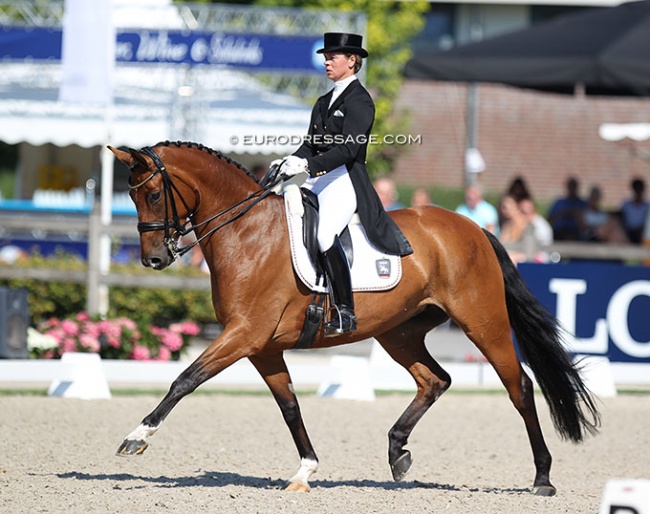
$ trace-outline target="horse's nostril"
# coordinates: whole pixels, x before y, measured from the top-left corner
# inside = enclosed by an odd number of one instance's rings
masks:
[[[146,267],[157,269],[162,265],[162,259],[154,257],[152,258],[143,258],[142,260],[142,264]]]

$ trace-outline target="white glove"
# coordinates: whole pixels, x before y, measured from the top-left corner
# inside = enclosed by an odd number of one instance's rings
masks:
[[[297,175],[301,173],[308,173],[308,164],[306,159],[297,157],[297,156],[290,155],[285,158],[280,170],[281,173],[289,177]]]
[[[269,165],[269,169],[271,169],[278,166],[283,162],[284,158],[279,158],[281,159],[276,159],[272,161],[271,162]]]

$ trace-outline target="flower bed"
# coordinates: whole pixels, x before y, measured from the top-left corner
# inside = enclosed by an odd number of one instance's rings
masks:
[[[105,319],[93,318],[86,313],[79,313],[73,317],[65,319],[51,318],[39,324],[29,335],[28,344],[31,358],[58,359],[65,352],[76,352],[97,353],[104,359],[129,359],[143,361],[161,361],[178,360],[189,344],[190,338],[199,334],[199,326],[195,323],[187,321],[172,324],[167,327],[149,326],[142,326],[128,318]]]

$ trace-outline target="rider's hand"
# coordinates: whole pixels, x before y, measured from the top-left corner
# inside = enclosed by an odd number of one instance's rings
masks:
[[[284,158],[279,158],[281,159],[276,159],[272,161],[271,162],[269,165],[269,170],[280,166],[284,160]]]
[[[280,173],[290,177],[297,175],[301,173],[309,173],[307,160],[296,156],[290,155],[285,158],[280,169]]]

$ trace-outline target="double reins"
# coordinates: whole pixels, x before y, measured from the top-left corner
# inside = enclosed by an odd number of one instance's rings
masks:
[[[273,192],[271,188],[283,179],[279,174],[279,166],[276,166],[262,182],[260,189],[250,194],[241,200],[207,219],[197,223],[191,223],[195,214],[187,204],[169,175],[163,162],[151,147],[144,147],[139,151],[151,158],[156,168],[150,175],[136,185],[129,184],[129,189],[134,190],[142,186],[159,174],[162,178],[165,207],[165,221],[139,222],[137,226],[139,233],[164,230],[164,243],[174,260],[184,255],[203,240],[222,228],[245,215],[250,209]],[[177,242],[179,238],[229,213],[247,202],[251,202],[240,211],[211,229],[191,243],[180,248]],[[182,224],[177,210],[174,192],[178,195],[185,208],[189,213]],[[169,210],[171,207],[171,223]]]

